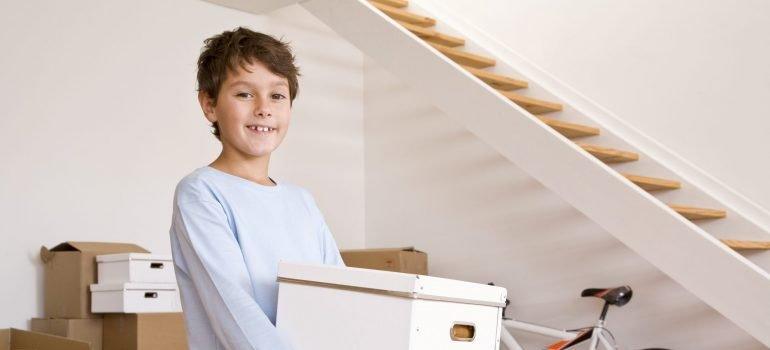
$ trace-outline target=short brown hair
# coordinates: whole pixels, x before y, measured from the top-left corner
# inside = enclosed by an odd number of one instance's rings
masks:
[[[197,76],[198,90],[206,93],[216,106],[219,91],[229,72],[237,72],[236,64],[246,71],[246,64],[253,64],[255,60],[265,65],[271,72],[288,80],[290,99],[290,105],[296,97],[298,92],[298,84],[299,68],[294,64],[295,59],[288,42],[284,42],[269,35],[253,31],[243,27],[239,27],[231,31],[227,31],[204,40],[204,47],[199,57],[197,65],[198,69]],[[215,137],[221,140],[217,122],[213,122],[212,126]]]

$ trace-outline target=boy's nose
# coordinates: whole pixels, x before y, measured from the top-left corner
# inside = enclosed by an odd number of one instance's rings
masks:
[[[255,107],[255,112],[254,114],[259,117],[271,117],[272,113],[270,109],[265,105],[267,104],[263,104]]]
[[[253,104],[254,112],[254,116],[259,117],[267,118],[272,116],[271,102],[269,96],[260,96],[254,99]]]

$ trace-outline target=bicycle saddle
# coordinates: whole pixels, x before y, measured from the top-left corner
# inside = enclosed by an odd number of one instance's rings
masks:
[[[600,288],[591,288],[583,290],[581,294],[582,297],[596,297],[604,300],[611,305],[615,305],[620,307],[626,304],[631,300],[633,293],[632,289],[628,286],[620,286],[622,287],[608,288],[604,289]]]

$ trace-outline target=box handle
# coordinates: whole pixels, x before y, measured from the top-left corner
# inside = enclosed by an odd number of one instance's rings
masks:
[[[454,341],[472,342],[475,338],[475,327],[472,323],[458,322],[454,322],[450,330],[450,338]]]
[[[158,297],[158,293],[156,292],[145,292],[144,297],[149,299],[150,298],[156,298]]]
[[[164,263],[158,262],[154,262],[150,263],[150,268],[153,269],[163,269],[164,267]]]

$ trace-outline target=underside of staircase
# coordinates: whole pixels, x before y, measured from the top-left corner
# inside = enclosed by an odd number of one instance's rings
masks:
[[[430,29],[437,23],[436,19],[412,13],[407,10],[409,3],[405,0],[370,0],[373,6],[396,21],[400,25],[427,42],[441,53],[457,63],[464,69],[497,90],[500,94],[530,112],[545,124],[569,139],[573,140],[589,136],[599,135],[602,131],[597,127],[564,121],[546,115],[550,113],[561,111],[563,107],[560,103],[548,101],[517,94],[514,90],[528,88],[528,82],[516,78],[495,74],[482,69],[492,67],[496,64],[494,59],[462,50],[465,39]],[[638,161],[641,157],[634,152],[597,145],[575,142],[579,147],[598,159],[608,164]],[[649,192],[680,189],[681,185],[678,181],[641,175],[622,173],[624,177],[641,188]],[[690,220],[719,219],[726,217],[727,213],[720,209],[701,208],[689,205],[669,204],[677,213]],[[734,249],[770,249],[770,242],[753,242],[723,238],[722,242]]]
[[[313,14],[387,69],[412,85],[448,115],[458,120],[470,131],[557,194],[706,303],[769,347],[770,340],[770,275],[739,253],[748,250],[770,250],[770,240],[748,240],[731,237],[716,239],[696,224],[726,219],[730,215],[739,215],[720,208],[701,206],[696,203],[673,203],[660,200],[655,195],[683,189],[682,180],[654,174],[616,171],[613,166],[640,161],[644,156],[640,151],[583,140],[596,138],[606,132],[601,127],[562,118],[560,113],[566,107],[562,102],[540,97],[528,90],[534,82],[522,77],[495,73],[492,68],[499,64],[495,58],[465,49],[468,39],[436,29],[438,19],[411,11],[408,0],[313,0],[301,3]],[[216,0],[220,4],[253,12],[240,1]]]
[[[460,65],[464,69],[489,85],[501,94],[534,115],[545,124],[569,139],[574,140],[584,137],[600,135],[601,130],[597,127],[564,121],[547,116],[548,113],[561,111],[563,107],[560,103],[537,99],[514,93],[515,90],[528,88],[529,83],[523,80],[493,73],[483,69],[493,67],[496,63],[494,59],[462,50],[465,39],[447,34],[431,29],[437,22],[432,18],[411,13],[405,9],[409,6],[407,0],[370,0],[372,5],[396,21],[403,27],[427,42],[443,54]],[[640,157],[635,152],[576,142],[577,145],[598,159],[608,164],[638,161]],[[621,173],[627,179],[648,192],[681,189],[681,183],[675,180],[625,173]],[[722,219],[727,216],[726,210],[696,207],[689,205],[669,204],[677,213],[690,220]],[[770,241],[750,241],[734,239],[720,239],[725,245],[736,250],[770,250]]]

